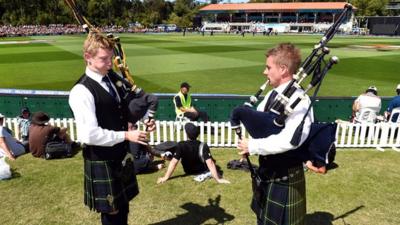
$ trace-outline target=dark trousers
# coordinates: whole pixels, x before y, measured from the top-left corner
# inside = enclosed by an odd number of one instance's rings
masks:
[[[261,219],[257,217],[257,225],[263,225],[263,223],[262,219]]]
[[[209,120],[208,114],[206,112],[202,111],[200,111],[196,109],[197,111],[197,113],[187,112],[184,113],[184,116],[188,118],[192,121],[198,121],[196,120],[200,119],[205,122],[208,122]]]
[[[127,203],[126,205],[124,205],[119,208],[119,212],[116,214],[110,215],[112,214],[105,213],[101,213],[101,219],[102,225],[126,225],[128,224],[128,220],[129,206]]]

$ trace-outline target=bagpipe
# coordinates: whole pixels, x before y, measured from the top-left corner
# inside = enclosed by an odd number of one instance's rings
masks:
[[[291,145],[296,146],[302,150],[301,155],[303,161],[313,161],[317,167],[325,166],[333,160],[331,151],[335,151],[334,146],[336,127],[336,123],[312,123],[310,133],[304,143],[300,147],[301,138],[306,117],[310,111],[314,103],[321,84],[327,72],[331,69],[333,65],[338,63],[339,59],[335,56],[331,57],[327,62],[323,58],[330,53],[327,43],[334,37],[347,14],[352,10],[352,4],[346,4],[340,15],[333,25],[328,29],[317,45],[315,45],[310,55],[301,63],[300,67],[282,93],[279,93],[274,101],[270,110],[266,112],[256,111],[253,107],[257,102],[260,94],[264,91],[269,82],[264,83],[255,95],[250,97],[249,101],[243,105],[235,108],[231,113],[230,124],[240,139],[242,135],[241,126],[241,122],[252,138],[265,138],[271,135],[280,133],[285,126],[285,121],[293,112],[296,106],[304,99],[308,99],[307,92],[316,87],[309,106],[301,122],[295,131],[290,141]],[[313,74],[310,82],[303,91],[300,84],[311,74]],[[297,98],[291,99],[294,93],[298,92],[299,89],[301,94]],[[250,170],[252,173],[252,177],[258,177],[254,170]],[[250,165],[249,157],[246,154],[246,159]]]
[[[126,57],[119,38],[111,33],[105,35],[99,30],[89,23],[89,22],[80,11],[74,0],[64,0],[65,2],[73,12],[74,16],[78,22],[83,28],[88,35],[95,33],[106,37],[113,45],[114,58],[113,60],[114,70],[110,70],[108,73],[109,77],[114,84],[121,89],[123,93],[121,97],[127,102],[130,114],[129,115],[129,122],[135,123],[147,114],[149,120],[153,118],[158,107],[158,98],[152,94],[145,93],[142,88],[138,87],[135,83],[126,62]]]

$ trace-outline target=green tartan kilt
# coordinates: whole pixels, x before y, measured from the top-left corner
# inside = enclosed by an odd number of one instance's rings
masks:
[[[277,179],[272,178],[267,181],[262,183],[263,195],[261,202],[262,202],[261,209],[258,213],[257,217],[261,220],[263,225],[303,225],[306,213],[306,201],[305,182],[304,171],[302,167],[296,167],[288,169],[288,179]],[[257,203],[255,203],[255,199],[253,196],[252,207]]]
[[[139,193],[138,183],[135,175],[132,161],[129,159],[123,168],[121,161],[93,161],[85,159],[84,162],[84,203],[92,210],[96,210],[97,212],[106,213],[112,212],[119,209],[120,205],[125,205]]]

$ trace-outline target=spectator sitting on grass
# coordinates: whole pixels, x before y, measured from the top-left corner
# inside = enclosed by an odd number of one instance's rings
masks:
[[[18,125],[20,132],[20,141],[25,145],[23,146],[27,146],[29,141],[29,127],[31,122],[30,115],[31,115],[28,107],[24,107],[21,109],[21,113],[17,118]],[[25,148],[28,149],[30,148]]]
[[[134,158],[134,166],[135,174],[146,173],[160,170],[160,169],[164,168],[164,161],[154,161],[154,156],[160,156],[154,151],[150,145],[144,145],[139,143],[133,142],[129,142],[129,148]],[[128,130],[137,130],[137,125],[135,124],[136,125],[129,124],[128,126]]]
[[[158,178],[157,183],[164,183],[170,178],[174,171],[179,161],[182,160],[182,164],[185,174],[197,175],[194,180],[201,182],[208,178],[212,177],[219,183],[231,183],[227,180],[221,178],[217,171],[215,163],[211,155],[209,148],[207,144],[196,140],[200,132],[198,127],[191,123],[187,123],[185,126],[185,130],[189,139],[190,140],[179,142],[175,152],[172,159],[169,164],[166,174],[162,177]]]
[[[62,128],[53,126],[48,123],[50,119],[46,113],[42,112],[37,112],[33,114],[31,124],[29,130],[29,147],[30,151],[34,157],[44,157],[46,144],[50,141],[57,141],[61,142],[72,143],[68,134],[67,133],[67,128]]]
[[[19,156],[26,153],[24,147],[21,142],[14,138],[6,127],[3,126],[4,120],[4,115],[0,113],[0,157],[7,156],[10,160],[14,160]]]

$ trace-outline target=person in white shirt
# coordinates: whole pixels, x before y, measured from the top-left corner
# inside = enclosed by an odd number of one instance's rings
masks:
[[[257,216],[257,224],[304,224],[304,220],[306,212],[306,203],[305,180],[303,166],[303,158],[300,154],[299,148],[308,136],[313,119],[312,112],[308,113],[304,125],[299,146],[293,146],[290,142],[297,127],[298,127],[307,111],[311,100],[307,96],[295,107],[293,112],[286,119],[284,128],[278,133],[264,138],[252,139],[243,138],[238,144],[241,154],[259,155],[259,166],[258,174],[262,181],[253,195],[252,208]],[[266,56],[266,67],[264,74],[274,89],[270,91],[259,105],[257,111],[269,111],[270,108],[276,97],[275,93],[281,94],[292,79],[301,62],[301,57],[300,50],[290,43],[283,43],[267,51]],[[303,94],[303,90],[298,89],[289,100],[292,102],[299,96]]]
[[[128,141],[134,142],[146,145],[147,132],[136,130],[128,131],[128,110],[127,103],[120,97],[124,94],[122,89],[114,84],[115,81],[108,71],[112,69],[113,49],[114,44],[100,33],[90,33],[85,41],[83,51],[86,64],[86,71],[77,82],[70,92],[69,103],[74,115],[77,126],[77,138],[83,144],[84,172],[84,202],[90,209],[101,213],[101,224],[114,224],[123,225],[127,224],[129,209],[129,201],[135,197],[139,192],[138,186],[133,167],[133,158],[128,154],[129,150]],[[150,131],[154,130],[154,119],[146,123]]]
[[[370,86],[369,88],[354,101],[352,108],[353,112],[354,120],[353,122],[376,122],[376,118],[379,114],[381,109],[381,99],[378,95],[376,86]]]
[[[4,115],[0,113],[0,157],[4,157],[4,156],[10,159],[10,160],[14,160],[19,156],[26,153],[24,145],[12,136],[7,128],[3,126],[5,117],[4,116]]]

